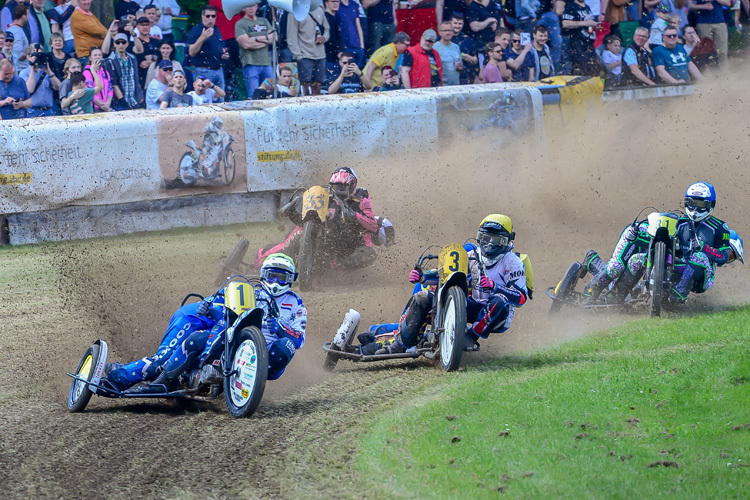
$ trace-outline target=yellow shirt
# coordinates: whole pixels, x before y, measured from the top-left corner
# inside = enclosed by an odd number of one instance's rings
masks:
[[[108,30],[101,23],[93,14],[84,12],[77,7],[70,19],[70,25],[71,31],[74,37],[76,54],[78,58],[87,57],[90,55],[91,48],[101,46],[102,42],[106,36]]]
[[[383,85],[381,71],[384,66],[389,66],[395,70],[397,61],[399,56],[396,50],[394,42],[381,47],[375,51],[365,67],[366,69],[371,63],[375,64],[376,68],[371,79],[374,86],[379,86]]]

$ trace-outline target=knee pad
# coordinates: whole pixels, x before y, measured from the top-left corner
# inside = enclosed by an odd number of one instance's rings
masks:
[[[269,363],[268,380],[275,380],[279,378],[294,355],[296,350],[292,341],[286,337],[273,343],[268,351],[269,357]]]

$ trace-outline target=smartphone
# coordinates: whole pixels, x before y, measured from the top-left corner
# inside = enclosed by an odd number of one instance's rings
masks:
[[[530,33],[524,32],[522,33],[521,34],[521,45],[524,46],[531,43],[531,37]]]

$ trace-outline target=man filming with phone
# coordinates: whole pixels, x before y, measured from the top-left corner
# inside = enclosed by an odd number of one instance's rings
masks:
[[[372,89],[372,83],[356,64],[354,60],[354,55],[350,52],[340,52],[338,55],[338,66],[334,66],[328,74],[329,78],[328,94],[347,93],[357,93]],[[338,73],[338,76],[334,79],[332,77]]]

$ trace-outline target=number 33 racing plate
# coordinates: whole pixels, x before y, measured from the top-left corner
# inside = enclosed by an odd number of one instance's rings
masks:
[[[468,272],[468,254],[461,244],[455,243],[450,243],[441,249],[438,255],[438,276],[440,285],[443,285],[448,278],[456,272],[460,272],[467,276]]]
[[[325,221],[328,213],[329,195],[328,191],[323,186],[313,186],[303,193],[303,200],[302,213],[303,219],[307,218],[309,212],[313,211],[316,212],[321,222]]]

